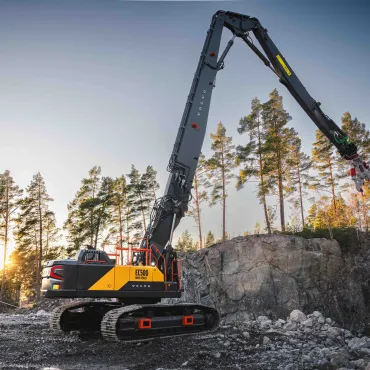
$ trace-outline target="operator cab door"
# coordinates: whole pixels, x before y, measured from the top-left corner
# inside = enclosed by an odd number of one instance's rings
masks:
[[[77,275],[77,290],[114,290],[114,264],[105,252],[96,250],[92,250],[82,250],[78,258]]]

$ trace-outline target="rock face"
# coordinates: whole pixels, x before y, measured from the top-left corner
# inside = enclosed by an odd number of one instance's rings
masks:
[[[196,302],[217,307],[227,322],[248,320],[263,315],[273,318],[285,317],[296,308],[304,312],[321,311],[343,325],[345,324],[345,314],[351,311],[351,304],[359,311],[365,310],[365,303],[362,298],[361,287],[343,275],[346,267],[339,244],[335,240],[317,239],[305,239],[300,237],[279,235],[239,237],[204,249],[198,252],[186,254],[182,262],[182,280],[184,291],[181,301]],[[311,325],[310,320],[305,321],[307,317],[295,313],[292,322],[304,322],[307,327]]]

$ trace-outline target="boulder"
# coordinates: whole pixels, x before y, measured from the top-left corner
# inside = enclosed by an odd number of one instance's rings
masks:
[[[302,312],[301,311],[296,309],[297,310],[293,310],[290,314],[290,319],[293,321],[301,323],[302,322],[306,320],[306,315]]]

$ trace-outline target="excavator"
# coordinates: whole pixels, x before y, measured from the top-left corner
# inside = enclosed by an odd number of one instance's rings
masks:
[[[217,72],[224,68],[224,60],[236,38],[241,39],[277,77],[320,130],[337,149],[341,156],[349,162],[350,174],[357,190],[361,193],[364,182],[370,178],[369,166],[357,151],[357,147],[349,138],[320,108],[321,104],[313,99],[269,36],[268,32],[256,17],[220,10],[213,15],[193,80],[168,166],[169,176],[163,197],[157,199],[151,211],[149,224],[137,249],[131,249],[129,253],[135,254],[135,259],[126,265],[116,264],[105,251],[88,248],[80,250],[74,259],[46,261],[43,269],[42,294],[47,298],[88,298],[92,299],[64,304],[53,311],[50,320],[51,329],[61,332],[77,331],[84,333],[99,332],[106,341],[136,342],[152,340],[158,338],[207,333],[218,329],[221,315],[216,308],[198,304],[184,303],[170,304],[160,302],[164,298],[180,298],[182,293],[180,261],[172,245],[173,233],[188,209],[193,181],[205,135],[212,93]],[[231,31],[232,37],[223,52],[219,52],[222,33],[225,27]],[[258,48],[252,38],[253,34],[262,49]]]

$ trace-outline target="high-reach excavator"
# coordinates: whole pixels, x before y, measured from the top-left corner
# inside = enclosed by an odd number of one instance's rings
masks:
[[[362,191],[363,182],[370,178],[369,166],[357,152],[357,147],[348,137],[320,108],[320,103],[313,99],[302,84],[287,61],[270,38],[267,29],[254,17],[226,11],[217,11],[213,16],[195,74],[168,166],[169,176],[164,195],[155,202],[150,217],[150,223],[139,246],[135,251],[135,261],[125,265],[118,265],[110,259],[106,252],[89,248],[80,251],[75,259],[58,260],[46,262],[43,272],[42,292],[47,298],[100,298],[100,300],[82,301],[63,305],[55,309],[51,316],[50,325],[52,329],[67,332],[74,330],[82,332],[99,331],[105,340],[132,342],[150,340],[154,338],[202,333],[216,330],[221,318],[217,309],[199,304],[160,304],[161,298],[179,298],[181,294],[179,259],[172,245],[173,232],[188,209],[193,180],[205,135],[212,91],[215,86],[216,73],[224,68],[224,61],[236,37],[244,41],[268,68],[274,73],[320,130],[333,144],[343,158],[349,161],[351,177],[358,191]],[[219,53],[222,31],[225,26],[233,35],[223,52]],[[251,34],[258,41],[264,52],[255,46]]]

